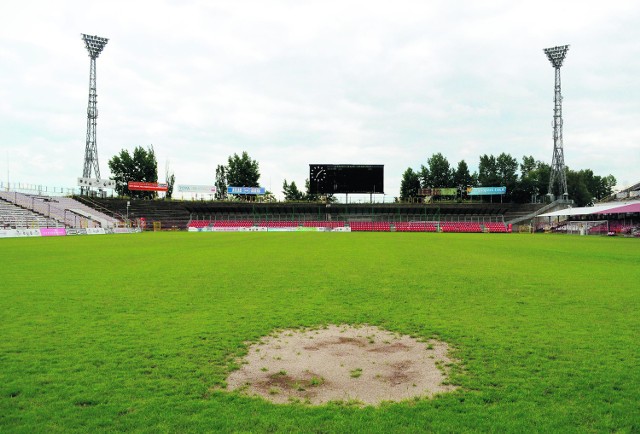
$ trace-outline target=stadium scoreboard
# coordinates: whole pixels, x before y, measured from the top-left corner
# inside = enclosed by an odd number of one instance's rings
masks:
[[[367,193],[380,194],[384,193],[384,165],[322,164],[310,164],[309,177],[309,185],[311,194],[358,193]]]

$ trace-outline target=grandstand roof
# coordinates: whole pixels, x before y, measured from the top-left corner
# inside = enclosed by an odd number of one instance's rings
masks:
[[[640,202],[636,202],[634,203],[633,203],[610,209],[602,213],[604,214],[627,213],[635,213],[640,212]]]
[[[580,215],[603,214],[614,214],[619,213],[640,212],[640,202],[613,202],[605,204],[600,204],[590,207],[583,207],[569,208],[539,215],[538,217],[574,216]]]

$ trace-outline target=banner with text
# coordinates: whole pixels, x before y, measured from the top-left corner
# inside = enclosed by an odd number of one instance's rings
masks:
[[[66,229],[64,228],[40,228],[40,232],[41,236],[66,236]]]
[[[475,195],[502,195],[506,193],[506,187],[468,187],[467,190],[467,194],[472,196]]]
[[[457,188],[428,188],[423,188],[419,189],[418,194],[420,196],[457,196]]]
[[[131,191],[155,191],[166,192],[168,187],[166,183],[152,183],[146,182],[128,181],[128,189]]]
[[[227,190],[227,194],[231,194],[254,195],[263,195],[266,193],[266,189],[263,187],[239,187],[229,186]]]
[[[210,185],[177,185],[177,191],[181,193],[202,193],[215,194],[217,191],[217,187]]]
[[[77,185],[81,187],[95,187],[104,188],[115,189],[116,183],[114,180],[108,179],[103,180],[94,178],[83,178],[79,177]]]

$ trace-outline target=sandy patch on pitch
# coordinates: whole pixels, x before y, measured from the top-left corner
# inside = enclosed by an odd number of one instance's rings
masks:
[[[453,362],[449,356],[447,343],[435,340],[421,342],[409,336],[401,335],[370,326],[353,327],[347,325],[331,326],[316,330],[285,330],[264,338],[259,342],[250,346],[239,370],[233,371],[227,379],[227,387],[231,390],[239,389],[249,394],[261,396],[275,403],[299,401],[317,405],[333,401],[356,401],[366,404],[377,404],[384,401],[398,401],[418,397],[430,397],[435,394],[454,390],[455,386],[446,384],[448,371]]]

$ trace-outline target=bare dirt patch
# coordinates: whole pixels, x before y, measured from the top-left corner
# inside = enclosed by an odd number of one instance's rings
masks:
[[[258,395],[276,403],[300,401],[315,405],[334,401],[357,402],[374,405],[384,401],[398,401],[417,397],[430,397],[435,394],[454,390],[455,386],[447,384],[447,374],[453,362],[448,355],[447,343],[435,340],[421,342],[409,336],[397,334],[371,326],[331,325],[325,328],[316,330],[286,330],[265,338],[250,347],[240,369],[231,373],[227,380],[228,390],[240,389],[252,395]]]

